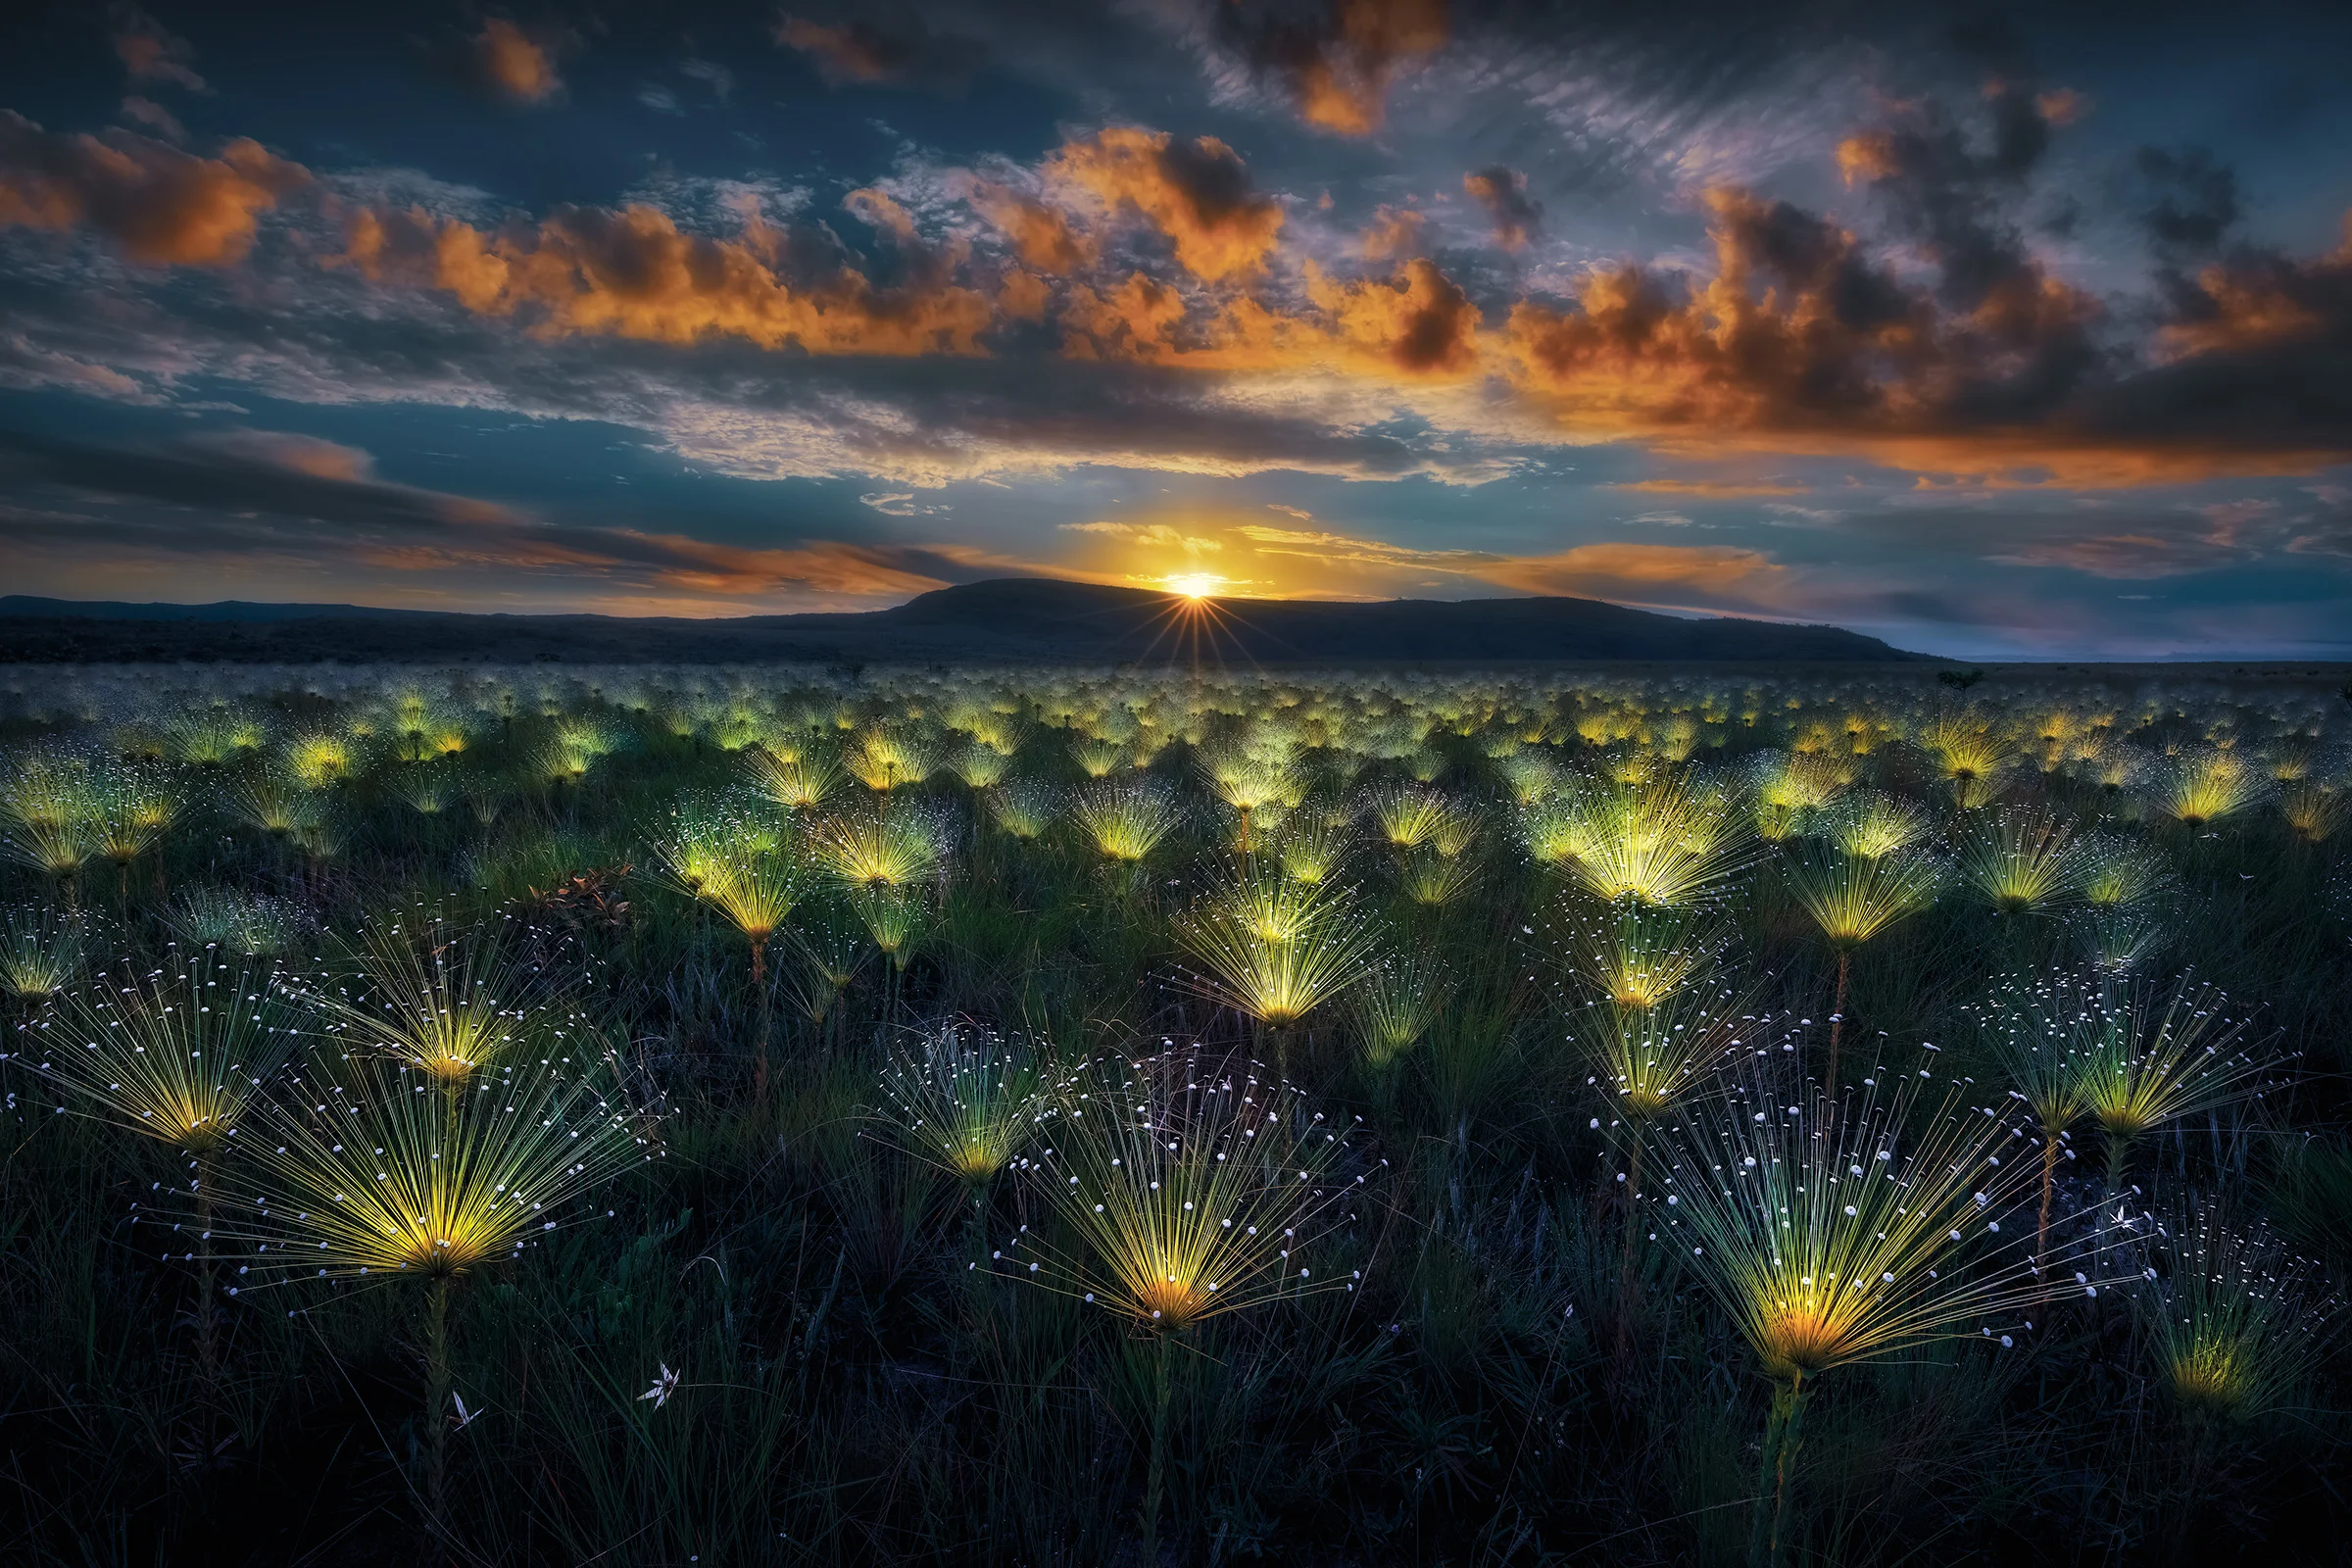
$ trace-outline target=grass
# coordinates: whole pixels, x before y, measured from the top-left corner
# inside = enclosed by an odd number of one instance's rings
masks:
[[[1954,696],[1914,675],[1171,675],[1112,670],[347,668],[50,673],[22,679],[0,718],[6,1159],[0,1169],[0,1548],[11,1562],[1234,1563],[2149,1560],[2270,1554],[2352,1524],[2343,1475],[2352,877],[2340,841],[2348,711],[2329,687],[2025,683]]]

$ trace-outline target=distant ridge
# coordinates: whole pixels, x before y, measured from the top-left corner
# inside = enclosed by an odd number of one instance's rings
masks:
[[[1004,578],[940,589],[883,611],[710,619],[455,613],[325,605],[136,605],[0,596],[0,662],[1201,662],[1269,664],[1648,662],[1886,662],[1927,659],[1840,628],[1726,618],[1688,619],[1574,598],[1352,602],[1220,599],[1197,608],[1161,592],[1038,578]]]

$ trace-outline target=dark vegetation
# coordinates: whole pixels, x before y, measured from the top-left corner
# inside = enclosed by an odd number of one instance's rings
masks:
[[[1607,661],[1850,662],[1915,660],[1878,640],[1834,628],[1735,619],[1684,619],[1589,600],[1550,598],[1366,603],[1234,600],[1200,611],[1161,593],[1039,579],[1002,579],[938,590],[887,611],[698,620],[563,615],[477,615],[317,606],[77,605],[63,601],[0,598],[0,662],[417,661],[611,662],[628,661],[878,662],[892,661],[1184,662],[1205,656],[1254,662]]]
[[[2330,685],[1990,683],[1961,694],[1904,677],[1250,676],[641,668],[593,671],[24,672],[6,717],[11,980],[0,1237],[0,1558],[11,1563],[1062,1563],[1310,1564],[2321,1560],[2352,1525],[2337,1301],[2352,1255],[2352,1166],[2343,1080],[2352,1023],[2343,711]],[[285,1278],[225,1291],[251,1243],[219,1241],[220,1293],[200,1295],[191,1157],[40,1068],[62,1009],[203,950],[284,973],[296,1066],[340,1050],[323,998],[370,993],[365,940],[403,920],[406,935],[490,954],[611,1044],[611,1095],[660,1111],[662,1153],[574,1198],[562,1225],[449,1281],[443,1405],[424,1293],[410,1280]],[[1822,1368],[1798,1434],[1772,1417],[1791,1380],[1668,1244],[1660,1171],[1743,1092],[1807,1102],[1840,1028],[1845,1115],[1873,1066],[1929,1062],[2039,1162],[1989,1018],[2003,996],[2065,980],[2104,1018],[2192,973],[2227,992],[2230,1059],[2250,1064],[2143,1131],[2079,1114],[2064,1130],[2047,1268],[2023,1267],[2033,1195],[1998,1200],[2006,1232],[1922,1258],[2038,1296],[1984,1320],[1948,1314],[1884,1353]],[[1021,1229],[1084,1256],[1051,1183],[1013,1163],[962,1180],[924,1153],[884,1086],[959,1021],[1043,1079],[1198,1040],[1215,1060],[1255,1051],[1349,1135],[1333,1181],[1366,1180],[1302,1255],[1346,1287],[1261,1300],[1174,1332],[1037,1284],[1019,1263]],[[1600,1046],[1633,1010],[1575,933],[1641,929],[1733,994],[1745,1037],[1635,1117]],[[1200,920],[1252,873],[1288,878],[1327,850],[1315,938],[1344,948],[1341,984],[1295,1020],[1204,957]],[[2216,1283],[2266,1303],[2210,1390],[2170,1334],[2194,1269],[2159,1219],[2191,1211],[2248,1241],[2251,1265]],[[1806,899],[1884,821],[1908,822],[1923,900],[1841,945]],[[909,822],[940,858],[897,892],[844,870],[827,823]],[[769,938],[696,856],[780,877],[791,906]],[[1698,858],[1618,875],[1610,857],[1679,809]],[[1170,809],[1139,860],[1105,854],[1139,792]],[[222,1203],[257,1187],[235,1149],[209,1157]],[[2015,886],[2017,845],[2049,849],[2047,885]],[[1420,1029],[1390,1030],[1376,997],[1426,1001]],[[22,978],[64,931],[57,995]],[[170,807],[151,841],[122,831],[143,801]],[[80,838],[44,849],[47,820],[81,813]]]

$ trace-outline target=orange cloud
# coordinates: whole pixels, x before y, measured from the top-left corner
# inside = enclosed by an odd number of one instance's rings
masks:
[[[2202,269],[2179,318],[2160,330],[2159,345],[2169,358],[2230,354],[2320,337],[2352,326],[2352,212],[2342,220],[2343,238],[2335,250],[2306,265],[2273,254],[2253,252]]]
[[[1499,166],[1464,174],[1463,189],[1487,211],[1493,222],[1496,241],[1506,250],[1517,251],[1526,247],[1542,215],[1540,209],[1527,195],[1525,175],[1517,171]]]
[[[1310,270],[1307,290],[1310,301],[1330,316],[1332,336],[1365,356],[1411,375],[1466,373],[1476,364],[1480,315],[1463,290],[1430,261],[1415,257],[1389,279],[1333,283]]]
[[[469,60],[478,82],[487,90],[514,104],[544,104],[564,86],[549,49],[508,19],[492,18],[466,42]]]
[[[1211,282],[1257,271],[1273,249],[1285,217],[1279,205],[1251,187],[1245,164],[1227,144],[1212,136],[1180,141],[1163,132],[1114,126],[1067,143],[1047,161],[1048,177],[1085,193],[1111,211],[1134,210],[1171,242],[1177,262],[1195,276]]]
[[[828,80],[872,83],[895,79],[905,74],[910,62],[906,51],[878,30],[858,22],[827,25],[807,19],[787,16],[780,20],[774,31],[777,42],[812,58]]]
[[[1356,249],[1367,260],[1384,261],[1417,249],[1427,216],[1417,211],[1381,206],[1376,212],[1374,220],[1358,239]]]
[[[808,354],[981,354],[976,338],[992,321],[992,306],[980,292],[928,275],[897,288],[881,288],[846,265],[812,287],[788,284],[777,275],[786,248],[784,236],[754,219],[736,241],[682,234],[665,213],[633,205],[617,213],[597,209],[563,209],[538,223],[494,235],[423,213],[362,211],[351,220],[343,262],[369,278],[443,289],[477,315],[526,315],[533,330],[549,336],[601,333],[685,344],[706,336],[737,336],[771,349],[794,343]]]
[[[1789,207],[1730,189],[1707,197],[1716,266],[1712,278],[1690,282],[1631,264],[1587,274],[1571,310],[1521,301],[1499,336],[1512,380],[1570,430],[1591,438],[1637,438],[1663,452],[1706,456],[1728,450],[1860,457],[1917,473],[1965,477],[1980,485],[2134,486],[2225,476],[2308,472],[2352,456],[2352,439],[2313,439],[2283,428],[2227,428],[2227,410],[2165,407],[2153,390],[2135,400],[2099,386],[2071,401],[2035,389],[2004,419],[1997,390],[2046,365],[2053,379],[2085,363],[2096,302],[2028,263],[1988,289],[1972,311],[1939,311],[1933,296],[1873,268],[1850,233]],[[2297,273],[2293,288],[2245,290],[2239,312],[2218,305],[2206,325],[2174,334],[2183,353],[2310,333],[2329,316],[2332,285],[2317,270]]]
[[[2230,549],[2208,541],[2160,537],[2144,534],[2113,534],[2067,540],[2036,541],[1987,558],[2004,564],[2068,567],[2109,579],[2149,580],[2211,569],[2243,559]]]
[[[1614,483],[1610,488],[1642,493],[1677,495],[1719,500],[1788,496],[1807,493],[1807,487],[1764,482],[1666,479]]]
[[[694,593],[746,597],[806,593],[859,597],[911,595],[946,586],[947,580],[906,564],[906,552],[823,540],[782,548],[742,548],[678,535],[618,528],[519,528],[474,532],[425,541],[367,544],[352,553],[367,564],[403,571],[439,572],[492,568],[568,568]]]
[[[1462,288],[1430,261],[1415,257],[1388,277],[1333,279],[1309,263],[1305,270],[1307,311],[1293,314],[1247,295],[1225,300],[1212,313],[1193,318],[1180,292],[1138,271],[1107,292],[1082,286],[1070,290],[1061,312],[1065,353],[1077,358],[1121,358],[1196,369],[1237,372],[1335,368],[1383,377],[1458,379],[1478,368],[1480,316]]]
[[[1610,598],[1651,598],[1660,591],[1692,590],[1715,597],[1737,591],[1753,592],[1787,571],[1757,551],[1731,547],[1688,547],[1613,542],[1578,546],[1552,555],[1510,559],[1478,570],[1477,575],[1498,585],[1533,593]]]
[[[0,110],[0,227],[15,225],[62,231],[84,225],[112,238],[132,260],[150,265],[227,266],[245,257],[255,236],[257,217],[311,177],[302,166],[278,159],[250,139],[229,141],[216,158],[203,158],[129,131],[112,130],[103,136],[52,134],[11,111]]]
[[[1367,135],[1382,124],[1389,86],[1399,73],[1446,45],[1449,31],[1446,0],[1335,0],[1324,17],[1308,24],[1282,23],[1260,28],[1248,41],[1249,50],[1286,81],[1303,120],[1321,128],[1348,135]]]
[[[1098,250],[1091,240],[1074,229],[1065,214],[1055,208],[1028,199],[1001,184],[978,182],[971,188],[971,205],[1008,239],[1024,264],[1037,271],[1051,275],[1063,275],[1093,264]]]
[[[171,33],[157,20],[135,5],[118,4],[110,13],[113,24],[111,43],[130,77],[137,81],[169,81],[197,92],[207,91],[205,79],[192,69],[193,50],[186,40]]]

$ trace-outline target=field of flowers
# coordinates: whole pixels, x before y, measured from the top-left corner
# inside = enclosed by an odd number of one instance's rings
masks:
[[[1215,673],[1093,669],[94,667],[16,672],[1,691],[0,1556],[13,1563],[1902,1563],[2270,1558],[2352,1528],[2340,1299],[2351,1259],[2352,697],[2328,680],[1740,675]]]

